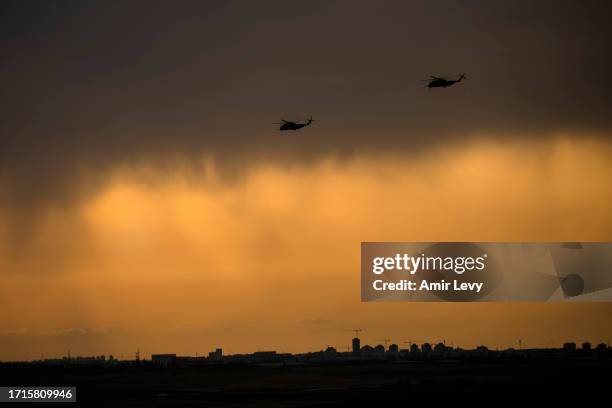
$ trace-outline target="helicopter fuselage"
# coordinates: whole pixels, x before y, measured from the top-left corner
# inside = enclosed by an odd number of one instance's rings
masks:
[[[305,124],[301,124],[290,122],[286,122],[288,123],[284,123],[280,126],[279,130],[283,131],[286,130],[297,130],[307,125]]]
[[[429,88],[440,87],[447,87],[452,85],[460,81],[455,80],[452,80],[436,79],[437,80],[432,80],[428,85]]]
[[[303,123],[298,123],[284,120],[279,129],[280,131],[291,130],[297,130],[310,125],[314,120],[311,117],[307,122]]]

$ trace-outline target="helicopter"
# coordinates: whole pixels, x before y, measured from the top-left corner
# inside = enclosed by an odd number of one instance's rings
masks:
[[[442,87],[444,88],[455,84],[456,83],[460,82],[466,77],[464,73],[462,73],[457,80],[448,80],[444,78],[434,76],[430,76],[430,77],[431,78],[422,80],[423,81],[429,81],[428,88]]]
[[[312,117],[311,117],[304,123],[297,123],[292,121],[288,121],[281,118],[281,122],[279,122],[273,123],[276,124],[280,124],[279,130],[281,131],[290,130],[294,130],[294,131],[310,125],[314,121]]]

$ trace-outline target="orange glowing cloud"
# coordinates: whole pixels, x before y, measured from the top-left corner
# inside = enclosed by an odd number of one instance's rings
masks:
[[[73,340],[72,350],[101,354],[102,348],[130,351],[136,342],[143,350],[188,352],[221,344],[233,351],[252,351],[254,347],[302,350],[345,342],[353,325],[368,327],[372,337],[403,336],[408,327],[417,336],[445,336],[460,344],[488,343],[509,344],[511,328],[528,332],[536,341],[562,340],[571,335],[599,340],[611,334],[608,322],[612,309],[607,305],[541,305],[536,309],[521,305],[437,305],[400,304],[372,305],[359,303],[359,245],[361,241],[553,241],[610,240],[612,234],[611,144],[584,139],[558,138],[554,142],[493,144],[479,142],[417,156],[406,154],[367,155],[339,161],[331,157],[310,165],[280,166],[266,163],[250,169],[243,179],[227,181],[218,175],[209,161],[206,172],[194,173],[184,164],[169,172],[150,167],[117,168],[108,177],[106,188],[69,208],[47,210],[27,248],[15,256],[3,245],[3,280],[0,286],[2,309],[0,324],[14,333],[46,333],[78,327],[99,330],[87,333],[88,339],[103,334],[106,342]],[[5,347],[0,358],[22,357],[28,353]],[[590,324],[572,324],[587,311]],[[541,332],[541,321],[550,322],[546,333]],[[0,242],[11,239],[6,228]],[[60,353],[53,345],[47,353]]]

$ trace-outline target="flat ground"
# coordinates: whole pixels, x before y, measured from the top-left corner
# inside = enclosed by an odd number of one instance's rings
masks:
[[[389,362],[292,366],[223,365],[212,366],[163,368],[150,366],[130,367],[48,367],[0,365],[0,386],[50,385],[77,386],[78,405],[101,406],[142,406],[271,407],[338,406],[363,404],[456,403],[460,402],[492,405],[511,401],[526,404],[537,401],[590,404],[603,404],[610,391],[612,360],[607,359],[540,359],[416,362]]]

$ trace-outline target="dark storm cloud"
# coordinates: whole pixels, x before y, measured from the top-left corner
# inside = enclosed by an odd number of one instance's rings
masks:
[[[354,2],[217,1],[201,2],[43,2],[3,2],[0,25],[3,54],[0,62],[3,113],[0,147],[0,176],[4,182],[4,200],[21,206],[79,193],[70,187],[84,170],[98,177],[113,164],[145,160],[163,161],[174,155],[212,155],[229,168],[243,166],[243,160],[290,160],[314,158],[321,155],[421,147],[473,133],[546,135],[557,131],[606,133],[610,127],[612,57],[609,52],[612,14],[609,2],[489,2]],[[299,119],[311,114],[319,121],[305,133],[281,136],[271,125],[280,118]],[[419,80],[431,74],[454,75],[466,71],[468,81],[447,90],[427,90]]]

